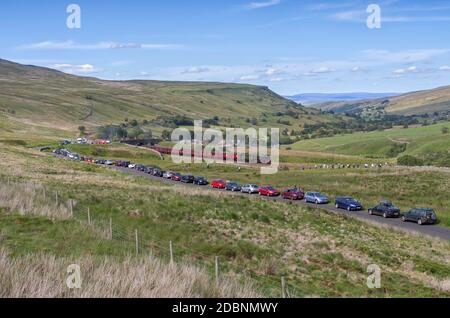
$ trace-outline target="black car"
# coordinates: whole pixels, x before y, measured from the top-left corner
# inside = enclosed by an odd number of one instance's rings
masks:
[[[202,177],[195,177],[193,183],[197,185],[208,185],[208,182],[206,178]]]
[[[116,166],[121,167],[128,167],[131,163],[132,162],[126,161],[117,161],[116,164]]]
[[[135,169],[139,171],[145,171],[146,170],[146,166],[142,165],[143,164],[138,164],[140,165],[137,165]]]
[[[195,178],[194,176],[190,175],[183,175],[181,178],[181,182],[184,183],[193,183]]]
[[[241,191],[241,187],[238,183],[232,182],[228,182],[226,185],[225,189],[228,191]]]
[[[164,172],[159,169],[154,169],[152,174],[154,175],[152,176],[161,177],[162,177]]]
[[[385,217],[383,218],[394,217],[392,218],[400,217],[400,209],[399,209],[392,203],[388,201],[384,201],[382,202],[376,206],[368,209],[368,213],[371,215],[377,215]]]
[[[402,215],[402,221],[404,222],[408,221],[415,222],[420,225],[429,224],[435,224],[437,221],[437,216],[434,210],[429,208],[415,208]]]

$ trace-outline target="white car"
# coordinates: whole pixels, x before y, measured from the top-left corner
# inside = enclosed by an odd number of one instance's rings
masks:
[[[133,169],[137,168],[136,167],[136,164],[130,164],[129,163],[128,168]]]

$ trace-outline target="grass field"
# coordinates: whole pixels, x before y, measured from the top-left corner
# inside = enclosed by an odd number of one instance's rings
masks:
[[[406,149],[401,155],[409,154],[418,156],[422,156],[432,152],[448,152],[450,149],[450,134],[442,134],[442,128],[446,127],[450,127],[450,122],[422,127],[396,128],[390,130],[365,133],[357,133],[326,138],[310,140],[303,140],[291,146],[292,150],[321,152],[348,155],[359,156],[369,158],[387,158],[390,150],[398,144],[406,144]]]
[[[121,160],[133,160],[139,163],[156,166],[166,170],[205,176],[210,179],[217,178],[222,178],[242,183],[270,184],[281,189],[296,185],[307,191],[321,191],[332,198],[349,195],[361,200],[366,207],[373,206],[382,200],[388,199],[393,201],[404,211],[417,207],[430,207],[436,210],[440,219],[440,225],[450,227],[450,171],[446,169],[411,168],[391,167],[363,169],[321,169],[303,170],[298,167],[282,168],[276,175],[261,175],[258,167],[243,166],[239,171],[237,165],[226,165],[186,164],[180,165],[172,163],[170,156],[166,157],[162,160],[151,152],[144,158],[141,154],[143,149],[122,145],[115,144],[111,146],[72,145],[68,148],[81,154],[92,155],[94,149],[110,149],[99,151],[108,154],[103,158],[109,158]],[[428,195],[430,189],[433,189],[433,194]],[[113,156],[118,153],[127,156]],[[336,162],[343,162],[343,159]]]
[[[212,277],[212,261],[216,255],[220,257],[224,273],[245,285],[249,279],[254,285],[250,292],[267,296],[279,296],[280,276],[286,277],[291,295],[301,297],[315,296],[358,297],[411,297],[450,296],[448,286],[450,245],[446,242],[431,240],[389,230],[390,235],[386,235],[386,230],[354,220],[282,203],[268,202],[246,197],[232,197],[172,186],[163,186],[159,183],[122,174],[106,168],[61,160],[22,146],[1,145],[1,183],[35,183],[46,188],[47,200],[53,200],[52,192],[59,190],[59,202],[76,201],[75,217],[84,221],[88,206],[94,221],[113,219],[114,224],[131,233],[138,229],[142,241],[155,242],[152,249],[155,256],[167,259],[167,248],[169,241],[173,242],[177,262],[205,267]],[[126,244],[121,240],[106,241],[96,233],[79,225],[77,221],[31,215],[24,211],[19,215],[2,201],[0,229],[2,246],[12,253],[18,263],[26,256],[39,263],[38,254],[52,255],[60,259],[77,259],[85,255],[96,258],[99,263],[106,257],[112,258],[111,262],[119,264],[133,251],[133,244]],[[366,285],[367,267],[371,264],[378,264],[382,270],[382,289],[371,290]],[[217,167],[231,174],[234,167]],[[245,169],[243,176],[255,173],[250,169]],[[36,197],[41,200],[38,190]]]

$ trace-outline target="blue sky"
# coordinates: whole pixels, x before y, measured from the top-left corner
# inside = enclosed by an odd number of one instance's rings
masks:
[[[445,1],[389,0],[377,1],[344,0],[340,1],[322,0],[189,0],[111,0],[31,1],[18,0],[0,4],[0,57],[22,63],[49,67],[73,74],[118,80],[135,79],[184,80],[248,83],[268,86],[279,94],[349,92],[404,92],[450,85],[450,3]],[[381,7],[381,29],[369,29],[366,24],[367,15],[366,8],[373,2]],[[66,8],[73,2],[81,7],[81,29],[68,29]]]

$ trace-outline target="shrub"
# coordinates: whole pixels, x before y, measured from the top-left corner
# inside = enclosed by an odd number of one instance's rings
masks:
[[[424,163],[423,160],[410,155],[404,155],[406,156],[399,157],[397,161],[397,162],[399,165],[408,166],[423,166]]]

